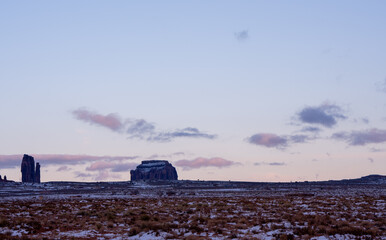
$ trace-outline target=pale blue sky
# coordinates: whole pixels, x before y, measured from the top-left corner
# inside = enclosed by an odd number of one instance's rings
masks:
[[[126,180],[130,178],[129,170],[115,171],[115,166],[125,164],[128,168],[145,159],[162,158],[176,164],[181,179],[204,179],[262,181],[286,181],[351,178],[374,173],[386,174],[386,7],[385,1],[139,1],[0,1],[0,110],[2,114],[0,129],[0,174],[17,181],[21,179],[18,167],[22,158],[13,155],[30,154],[42,160],[42,181],[71,180],[82,181],[105,180]],[[120,130],[113,130],[107,121],[110,113],[121,125]],[[68,155],[78,157],[79,161],[65,169]],[[142,119],[148,128],[135,128],[136,132],[127,133]],[[315,133],[302,131],[306,127],[316,127],[321,130]],[[107,159],[102,156],[127,156],[127,159]],[[182,166],[180,160],[191,160],[191,167]],[[335,122],[329,126],[325,125],[330,120]],[[83,155],[96,157],[86,159]]]

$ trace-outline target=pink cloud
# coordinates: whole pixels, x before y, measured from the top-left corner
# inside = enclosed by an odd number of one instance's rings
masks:
[[[103,115],[83,109],[80,109],[72,111],[73,115],[79,120],[80,120],[93,124],[105,127],[111,129],[109,130],[118,131],[116,132],[121,131],[124,126],[124,122],[123,124],[119,116],[115,114],[111,113],[107,115]]]
[[[185,170],[204,167],[219,167],[217,168],[227,167],[238,163],[217,157],[213,158],[206,158],[201,157],[191,160],[180,160],[175,162],[175,165],[181,167]]]

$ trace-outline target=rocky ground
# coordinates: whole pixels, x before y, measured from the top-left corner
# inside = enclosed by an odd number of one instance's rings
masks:
[[[0,239],[233,239],[386,239],[386,183],[361,183],[356,182],[288,183],[207,182],[199,181],[175,181],[169,182],[135,183],[128,182],[98,183],[55,182],[36,184],[0,183]]]

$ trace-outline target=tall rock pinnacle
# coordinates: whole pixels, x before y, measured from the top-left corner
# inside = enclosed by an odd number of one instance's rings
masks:
[[[40,165],[38,162],[36,165],[36,172],[35,169],[35,162],[33,157],[26,154],[24,154],[21,165],[22,178],[22,182],[36,183],[40,183]]]

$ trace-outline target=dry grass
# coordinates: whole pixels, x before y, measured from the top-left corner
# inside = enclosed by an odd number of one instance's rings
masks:
[[[371,197],[367,196],[347,197],[316,197],[312,195],[288,195],[284,198],[270,197],[255,198],[251,197],[176,197],[174,193],[163,197],[157,198],[121,199],[117,198],[103,199],[81,199],[73,198],[58,200],[40,199],[11,201],[6,203],[0,203],[0,239],[19,239],[26,238],[39,239],[48,238],[73,239],[74,235],[63,235],[63,233],[89,231],[83,235],[75,235],[77,239],[90,239],[110,234],[127,238],[131,236],[139,236],[146,232],[168,239],[210,239],[214,237],[222,238],[257,239],[267,235],[277,239],[294,239],[302,238],[306,239],[316,236],[342,234],[349,234],[355,237],[373,239],[385,237],[386,226],[385,205],[385,197]]]

